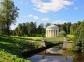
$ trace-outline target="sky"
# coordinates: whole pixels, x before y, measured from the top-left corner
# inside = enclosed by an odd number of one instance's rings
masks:
[[[16,24],[17,25],[12,24],[11,27],[12,30],[16,28],[19,23],[34,22],[36,22],[38,26],[40,23],[44,23],[45,24],[49,22],[49,23],[56,24],[62,24],[66,22],[76,23],[76,22],[84,20],[84,0],[13,0],[15,4],[15,7],[16,5],[19,9],[18,13],[19,11],[19,17],[17,17]]]

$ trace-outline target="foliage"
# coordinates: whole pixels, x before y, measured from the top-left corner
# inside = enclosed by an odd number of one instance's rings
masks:
[[[0,60],[4,60],[4,62],[14,62],[12,61],[16,62],[20,61],[18,62],[28,62],[28,60],[24,59],[23,58],[21,54],[22,54],[22,52],[34,49],[39,48],[42,46],[38,44],[40,43],[36,42],[32,42],[27,39],[20,38],[18,37],[16,38],[12,37],[0,36],[0,56],[3,56],[1,57],[0,58]]]
[[[59,33],[60,36],[66,36],[66,35],[65,31],[61,30]]]
[[[70,34],[74,35],[76,30],[79,26],[81,24],[80,20],[78,23],[75,23],[71,25],[70,30]]]
[[[12,55],[12,54],[7,52],[3,50],[0,50],[0,54],[1,58],[0,56],[0,62],[30,62],[32,61],[28,60],[22,58],[18,58],[16,55]]]
[[[17,28],[11,32],[12,35],[17,36],[28,36],[32,37],[30,36],[41,37],[45,37],[45,29],[44,24],[42,23],[37,26],[37,24],[33,22],[28,23],[30,22],[28,22],[26,23],[19,24]],[[65,36],[67,34],[70,34],[70,29],[71,23],[69,21],[68,23],[60,24],[54,24],[58,26],[60,30],[58,31],[63,32],[63,30],[66,34],[60,33]],[[47,26],[51,25],[51,23],[47,23],[45,26]]]
[[[18,11],[17,13],[18,9],[16,6],[15,6],[13,1],[11,0],[2,0],[0,4],[1,4],[0,9],[0,17],[1,29],[3,33],[0,34],[5,34],[9,35],[10,34],[9,29],[10,29],[10,25],[15,22],[17,15],[18,17]]]
[[[74,35],[67,34],[69,35],[66,36],[68,41],[73,41]]]
[[[46,27],[51,25],[51,23],[46,23],[45,27],[46,25]]]
[[[18,25],[18,27],[14,30],[13,30],[11,34],[15,36],[34,36],[39,37],[37,36],[43,37],[45,35],[45,31],[44,26],[43,24],[38,25],[38,28],[36,24],[37,23],[31,22],[29,23],[28,21],[27,23],[23,23]]]
[[[67,34],[71,34],[70,33],[71,22],[67,22],[69,23],[59,24],[54,24],[57,25],[59,27],[59,31],[63,31]]]
[[[84,53],[84,21],[82,21],[78,28],[76,30],[74,38],[74,49],[75,51],[79,51],[82,52],[83,51]]]

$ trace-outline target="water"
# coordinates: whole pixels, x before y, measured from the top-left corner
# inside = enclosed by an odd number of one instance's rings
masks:
[[[57,53],[49,53],[50,52],[45,53],[45,51],[39,53],[29,58],[33,61],[31,62],[84,62],[84,53],[78,53],[65,50],[64,50],[60,53],[61,52]],[[55,50],[53,51],[55,52]]]

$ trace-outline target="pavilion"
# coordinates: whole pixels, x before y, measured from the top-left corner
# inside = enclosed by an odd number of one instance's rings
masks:
[[[51,25],[47,27],[46,28],[46,37],[54,37],[59,36],[59,27],[55,25]]]

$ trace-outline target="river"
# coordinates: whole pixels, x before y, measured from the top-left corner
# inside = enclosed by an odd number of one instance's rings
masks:
[[[49,49],[45,49],[47,50],[41,52],[37,54],[32,56],[31,58],[30,56],[30,60],[33,62],[84,62],[84,53],[78,53],[70,51],[64,50],[60,51],[62,52],[58,51],[57,53],[57,50],[54,50],[54,53],[48,52]]]

